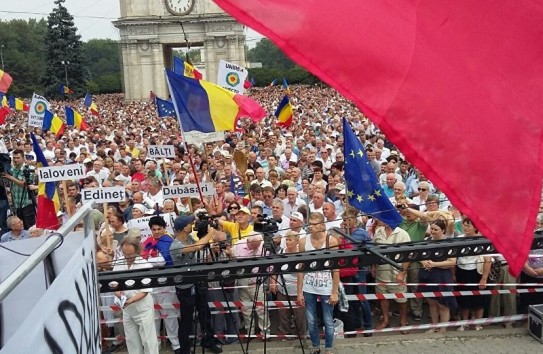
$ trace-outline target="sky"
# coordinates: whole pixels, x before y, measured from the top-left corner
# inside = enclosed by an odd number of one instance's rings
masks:
[[[117,40],[119,39],[119,30],[110,22],[120,17],[120,6],[118,0],[67,0],[64,4],[74,19],[78,32],[81,36],[83,41],[87,41],[96,38],[107,38]],[[14,19],[46,18],[54,6],[54,0],[1,0],[0,15],[0,19],[4,21]],[[247,43],[249,47],[253,47],[259,39],[264,37],[249,28],[247,31]],[[160,0],[147,0],[150,1],[162,1]]]

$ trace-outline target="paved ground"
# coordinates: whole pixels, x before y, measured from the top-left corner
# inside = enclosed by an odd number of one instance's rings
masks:
[[[451,331],[444,335],[438,334],[414,333],[407,335],[382,334],[367,338],[353,338],[336,340],[334,354],[372,353],[387,354],[446,354],[450,353],[457,354],[475,354],[479,353],[508,354],[536,353],[543,351],[543,345],[531,337],[525,328],[503,329],[496,327],[486,328],[482,331],[469,331],[461,332]],[[272,341],[267,344],[267,354],[297,354],[302,353],[301,349],[296,347],[297,343],[292,341],[286,342]],[[264,353],[264,344],[260,342],[250,342],[248,354],[259,353]],[[225,354],[243,353],[238,343],[222,347]],[[172,353],[172,351],[164,349],[161,353]],[[197,347],[197,353],[202,353],[201,348]],[[309,349],[304,352],[309,354]]]

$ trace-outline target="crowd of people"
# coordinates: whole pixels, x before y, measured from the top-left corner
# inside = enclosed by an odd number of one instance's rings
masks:
[[[263,256],[266,252],[293,253],[335,248],[350,249],[356,245],[333,230],[339,227],[359,243],[388,244],[478,236],[479,232],[470,219],[462,215],[434,185],[394,147],[371,121],[332,88],[317,86],[291,86],[294,112],[292,127],[280,128],[271,114],[260,122],[239,121],[239,132],[227,132],[223,141],[185,145],[176,118],[157,118],[153,102],[128,102],[119,94],[94,96],[100,116],[88,114],[80,100],[52,102],[51,109],[62,117],[63,105],[70,105],[83,113],[91,129],[82,132],[70,126],[60,138],[49,132],[34,131],[50,166],[80,163],[86,167],[86,178],[58,185],[63,205],[58,215],[59,226],[82,206],[81,189],[122,185],[128,193],[125,201],[109,204],[106,211],[98,207],[92,211],[97,242],[96,254],[99,271],[136,269]],[[158,335],[163,327],[175,353],[190,354],[195,315],[201,332],[200,345],[216,353],[222,352],[221,346],[238,341],[237,333],[284,334],[297,338],[315,354],[321,352],[320,333],[324,326],[324,353],[332,354],[335,334],[334,318],[342,321],[346,337],[355,337],[357,330],[382,329],[391,325],[396,315],[401,326],[424,319],[423,300],[419,298],[372,301],[349,301],[346,308],[340,304],[342,296],[355,294],[487,289],[492,283],[513,284],[518,280],[509,275],[506,261],[501,258],[463,256],[444,260],[404,263],[402,271],[388,265],[346,268],[232,281],[102,294],[102,305],[118,305],[123,311],[103,313],[116,340],[107,344],[110,352],[126,345],[130,353],[158,353]],[[0,242],[8,242],[45,235],[48,231],[36,228],[36,207],[32,196],[38,187],[35,172],[36,157],[29,139],[26,112],[14,112],[0,129],[1,136],[11,160],[11,167],[0,175],[0,227],[3,231]],[[343,116],[347,118],[366,149],[370,164],[384,191],[405,220],[395,229],[350,207],[346,201],[342,123]],[[438,297],[426,299],[432,323],[489,316],[511,315],[526,311],[527,304],[543,302],[540,293],[521,294],[521,309],[517,309],[517,296],[513,293],[497,296]],[[245,306],[238,312],[212,314],[208,301],[262,301],[273,298],[282,301],[297,301],[300,307],[279,309],[277,332],[270,325],[270,309]],[[216,194],[201,198],[164,198],[162,186],[212,182]],[[274,87],[251,89],[250,94],[269,112],[274,112],[284,92]],[[543,282],[543,257],[530,257],[519,282]],[[270,243],[263,234],[254,230],[254,225],[264,215],[276,220],[278,227]],[[176,158],[153,160],[147,152],[150,145],[175,145]],[[217,223],[197,232],[193,228],[199,210],[216,217]],[[154,304],[170,304],[180,302],[180,310],[165,306],[160,314],[163,320],[155,320]],[[248,169],[238,165],[234,158],[236,150],[245,154]],[[538,228],[543,228],[543,209],[539,209]],[[471,284],[453,287],[453,282]]]

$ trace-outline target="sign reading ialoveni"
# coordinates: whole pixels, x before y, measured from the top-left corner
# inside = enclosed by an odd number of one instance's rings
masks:
[[[93,201],[97,203],[114,202],[119,202],[124,201],[126,197],[126,193],[124,187],[105,187],[101,188],[90,188],[81,190],[82,202],[84,203],[89,201]]]
[[[172,198],[197,197],[199,196],[198,187],[196,184],[183,184],[185,185],[171,186],[163,186],[162,189],[163,195],[165,199]],[[201,183],[200,187],[203,196],[210,196],[215,194],[215,190],[213,182],[207,182],[205,183]]]
[[[150,145],[147,150],[148,156],[151,158],[175,158],[176,156],[175,149],[174,145]]]
[[[39,182],[49,182],[69,180],[74,180],[81,179],[85,178],[85,170],[83,164],[73,164],[71,165],[60,166],[44,167],[38,168],[37,171]]]

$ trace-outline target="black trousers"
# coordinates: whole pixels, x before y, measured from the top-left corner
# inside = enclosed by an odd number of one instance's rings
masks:
[[[191,288],[187,289],[176,289],[176,293],[180,304],[180,321],[178,334],[180,345],[180,350],[182,354],[191,354],[191,342],[188,338],[193,331],[194,325],[194,310],[196,306],[198,313],[198,318],[203,337],[202,344],[213,343],[214,333],[211,324],[211,316],[207,300],[207,284],[204,286],[195,285]],[[194,293],[192,289],[195,288]]]

